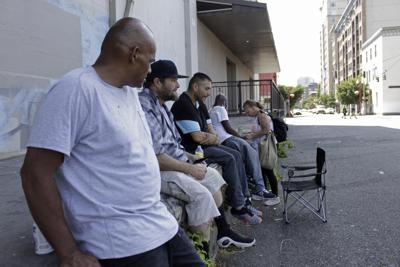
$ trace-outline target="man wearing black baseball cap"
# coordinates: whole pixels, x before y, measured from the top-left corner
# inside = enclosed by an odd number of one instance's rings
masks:
[[[181,138],[179,132],[175,126],[173,116],[165,104],[165,102],[178,99],[177,90],[179,87],[178,78],[187,78],[188,76],[178,74],[177,68],[173,62],[169,60],[158,60],[151,65],[151,73],[147,76],[144,89],[139,95],[140,101],[150,128],[153,141],[153,146],[160,166],[162,183],[161,191],[169,195],[178,196],[178,192],[174,192],[173,188],[169,187],[167,183],[173,183],[179,187],[185,193],[189,199],[188,203],[185,208],[188,215],[188,224],[192,231],[199,232],[207,234],[209,222],[214,218],[218,229],[218,238],[217,242],[221,247],[226,247],[232,244],[242,248],[251,246],[255,244],[255,239],[243,237],[232,231],[224,216],[224,211],[222,207],[223,198],[222,197],[221,188],[225,183],[224,179],[216,170],[201,163],[195,164],[196,156],[186,152],[181,144]]]

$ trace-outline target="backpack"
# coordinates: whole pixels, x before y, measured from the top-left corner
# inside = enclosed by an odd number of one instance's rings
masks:
[[[284,121],[282,118],[277,117],[272,119],[274,130],[274,134],[278,143],[283,142],[287,140],[287,131],[289,130],[288,126]]]

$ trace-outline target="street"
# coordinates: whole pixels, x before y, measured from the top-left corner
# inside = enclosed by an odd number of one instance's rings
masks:
[[[399,162],[400,154],[400,117],[361,116],[357,119],[343,119],[338,115],[309,115],[286,119],[290,126],[289,139],[295,146],[281,163],[300,165],[314,163],[316,147],[320,146],[327,151],[327,210],[328,222],[324,224],[307,210],[302,210],[290,224],[285,224],[282,218],[282,204],[274,207],[268,207],[258,204],[265,214],[263,224],[256,226],[244,226],[234,219],[230,219],[233,227],[242,233],[256,236],[257,245],[244,251],[227,252],[222,250],[218,261],[224,266],[400,266],[400,233],[398,229],[400,214],[400,183],[398,182],[400,170]],[[32,237],[32,223],[21,188],[18,170],[23,160],[19,158],[0,161],[0,258],[0,266],[55,266],[56,260],[54,256],[35,256]],[[247,118],[231,118],[234,125],[246,123]],[[291,211],[292,216],[297,211]]]
[[[316,146],[325,148],[327,157],[327,210],[328,222],[324,224],[307,210],[303,210],[289,225],[282,221],[282,204],[274,208],[265,208],[266,216],[263,225],[252,227],[239,227],[245,232],[257,236],[257,246],[242,253],[224,255],[223,260],[227,266],[400,266],[400,233],[398,229],[400,212],[399,160],[400,156],[400,116],[383,117],[375,116],[361,116],[357,119],[343,119],[338,115],[324,115],[309,115],[286,119],[290,125],[289,139],[296,147],[289,152],[289,157],[283,163],[300,165],[314,163]]]

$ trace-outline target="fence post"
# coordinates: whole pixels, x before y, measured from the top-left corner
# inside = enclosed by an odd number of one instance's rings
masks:
[[[241,82],[240,80],[237,84],[238,92],[238,99],[239,97],[238,101],[239,115],[242,115],[242,93]]]
[[[274,104],[273,106],[274,94],[274,89],[272,81],[273,80],[269,80],[270,97],[270,103],[269,107],[270,111],[270,114],[274,114],[272,113],[273,109]]]

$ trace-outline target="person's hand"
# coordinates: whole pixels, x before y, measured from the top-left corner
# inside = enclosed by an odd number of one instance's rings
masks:
[[[60,267],[101,267],[101,266],[97,259],[91,255],[85,254],[79,251],[74,251],[72,254],[66,257],[62,258],[60,263]]]
[[[252,133],[248,133],[244,135],[243,138],[247,140],[253,139],[253,134]]]
[[[203,180],[205,177],[207,170],[206,164],[200,163],[198,164],[196,164],[192,165],[190,170],[189,173],[192,176],[196,179],[199,180]]]

